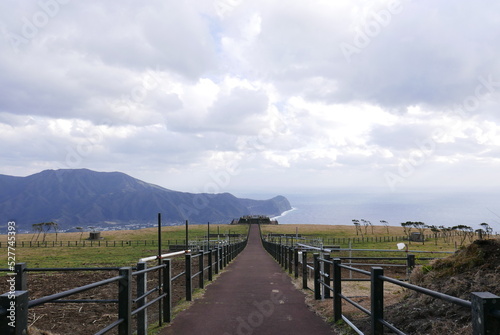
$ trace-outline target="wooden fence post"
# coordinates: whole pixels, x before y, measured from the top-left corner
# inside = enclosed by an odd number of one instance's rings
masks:
[[[27,272],[25,272],[26,268],[26,263],[19,263],[15,264],[14,272],[16,273],[15,283],[15,287],[16,291],[26,291],[28,290],[27,285]]]
[[[321,256],[317,253],[313,253],[314,275],[314,295],[316,300],[321,300],[320,278],[320,267],[319,256]]]
[[[285,244],[283,245],[282,246],[282,268],[283,266],[284,270],[287,270],[288,268],[287,263],[288,265],[288,248],[286,244]]]
[[[302,253],[302,275],[303,289],[307,289],[308,287],[308,276],[307,257],[307,251],[303,250]]]
[[[276,247],[277,252],[277,256],[276,260],[278,261],[278,264],[282,265],[282,246],[281,244],[277,244]]]
[[[472,310],[472,315],[473,335],[497,335],[500,328],[500,297],[488,292],[472,292],[471,296]]]
[[[172,308],[172,297],[171,270],[172,268],[170,259],[166,259],[162,261],[165,266],[163,277],[163,293],[167,295],[163,299],[163,315],[164,321],[168,323],[171,322]]]
[[[280,251],[281,249],[281,245],[276,243],[275,244],[275,251],[276,249],[275,255],[275,259],[278,263],[279,264],[281,265],[281,255]]]
[[[408,267],[410,271],[414,268],[416,264],[415,261],[415,255],[413,254],[408,254],[407,257],[407,267]]]
[[[122,277],[119,279],[118,300],[118,318],[124,320],[118,327],[118,331],[119,335],[131,335],[132,333],[131,321],[132,321],[131,313],[132,307],[132,292],[131,288],[132,278],[132,267],[124,267],[119,269],[119,275]]]
[[[220,246],[218,248],[218,253],[219,267],[220,272],[223,268],[223,248],[224,247]]]
[[[383,320],[384,296],[384,282],[379,276],[383,276],[384,270],[380,267],[372,267],[371,270],[371,327],[372,331],[371,334],[375,335],[379,335],[383,334],[383,325],[379,320]]]
[[[214,251],[215,259],[214,261],[215,265],[215,274],[217,274],[219,273],[220,263],[219,252],[220,248],[217,246]]]
[[[285,273],[287,269],[288,270],[289,270],[290,260],[290,254],[288,245],[285,245],[284,250],[284,254],[285,260],[284,258],[285,264]]]
[[[13,291],[15,292],[10,292],[0,295],[0,310],[5,310],[6,314],[0,316],[0,334],[11,335],[23,335],[27,334],[28,320],[28,291]]]
[[[198,277],[199,279],[199,288],[203,289],[204,287],[204,252],[202,249],[199,253],[199,265],[198,270],[200,273]]]
[[[208,279],[209,281],[213,281],[213,249],[209,249],[208,252]]]
[[[137,275],[137,281],[136,279],[137,289],[137,309],[145,305],[147,301],[147,297],[139,298],[146,294],[147,288],[147,273],[142,273]],[[137,325],[137,335],[146,335],[148,326],[147,313],[146,308],[145,310],[138,312],[136,321]],[[137,265],[137,271],[146,270],[147,268],[147,262],[138,262]]]
[[[324,288],[324,295],[323,293],[324,298],[329,298],[331,297],[330,292],[331,274],[331,268],[330,263],[327,262],[331,260],[331,255],[329,254],[325,254],[323,258],[327,261],[325,262],[324,263],[324,280],[326,286],[328,286]]]
[[[409,278],[410,275],[416,264],[415,261],[415,255],[413,254],[408,254],[407,257],[407,277]]]
[[[227,261],[227,245],[223,245],[222,248],[222,268],[224,269],[227,265],[228,264]]]
[[[288,259],[289,257],[288,246],[283,246],[283,262],[284,270],[286,271],[288,268],[288,263],[289,265]]]
[[[186,294],[186,301],[192,301],[192,257],[191,253],[186,253],[185,256],[185,274]]]
[[[294,262],[294,278],[296,278],[296,280],[299,276],[299,252],[298,248],[295,248],[294,251],[294,258],[293,256]]]
[[[341,289],[341,267],[339,266],[341,262],[340,258],[335,258],[333,261],[333,310],[334,322],[338,322],[338,321],[342,320],[342,310]]]

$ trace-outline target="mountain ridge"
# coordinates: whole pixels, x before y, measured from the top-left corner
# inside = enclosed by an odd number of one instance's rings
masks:
[[[46,170],[24,177],[0,175],[0,211],[2,218],[1,226],[10,221],[16,221],[16,225],[21,229],[30,230],[32,224],[52,221],[58,223],[61,229],[67,230],[79,226],[90,225],[104,227],[112,225],[116,227],[133,223],[138,224],[153,223],[157,213],[162,213],[163,221],[170,224],[181,223],[188,219],[190,223],[229,223],[232,219],[245,215],[259,214],[273,216],[278,215],[292,207],[285,197],[279,196],[265,200],[256,200],[236,197],[229,193],[210,194],[206,193],[191,193],[172,190],[134,178],[122,172],[98,172],[87,169],[61,169],[59,170]]]

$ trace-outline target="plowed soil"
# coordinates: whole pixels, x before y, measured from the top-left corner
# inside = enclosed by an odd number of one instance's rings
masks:
[[[117,319],[117,303],[47,303],[30,309],[29,314],[30,335],[47,334],[63,335],[68,334],[94,334]],[[119,271],[81,271],[77,272],[28,272],[29,300],[35,299],[117,276]],[[118,283],[114,282],[64,299],[90,299],[94,300],[117,299],[118,289]],[[173,305],[185,296],[185,289],[183,277],[173,282]],[[173,259],[172,264],[172,276],[184,271],[184,259]],[[148,291],[158,286],[158,275],[156,271],[148,273]],[[153,304],[148,310],[148,318],[150,323],[158,321],[158,304]],[[0,292],[7,292],[8,288],[6,280],[0,280]],[[136,285],[135,278],[133,278],[133,297],[136,297]],[[117,330],[106,333],[109,334],[117,334]],[[151,298],[158,297],[157,293],[154,293]]]

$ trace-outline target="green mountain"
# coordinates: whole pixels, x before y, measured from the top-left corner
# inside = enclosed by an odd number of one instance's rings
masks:
[[[57,223],[61,229],[70,229],[76,226],[121,226],[133,224],[141,225],[156,222],[157,213],[162,213],[163,223],[168,224],[182,223],[186,220],[193,224],[212,223],[228,223],[233,219],[241,216],[258,214],[272,216],[278,215],[291,208],[289,201],[283,195],[266,200],[255,200],[238,198],[229,193],[211,194],[202,193],[198,194],[174,191],[139,180],[120,172],[97,172],[86,169],[63,169],[59,170],[47,170],[25,177],[19,177],[0,175],[0,204],[1,226],[10,221],[15,221],[19,229],[30,230],[32,224],[52,221]]]

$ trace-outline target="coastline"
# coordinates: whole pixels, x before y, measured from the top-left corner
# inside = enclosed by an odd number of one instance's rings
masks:
[[[352,225],[352,219],[365,219],[376,225],[380,225],[381,220],[387,221],[390,226],[400,226],[400,222],[419,221],[429,225],[452,227],[460,225],[470,226],[474,229],[479,229],[482,222],[488,223],[495,231],[500,232],[500,205],[497,201],[499,193],[475,193],[471,192],[441,193],[407,192],[409,193],[391,194],[370,193],[358,194],[351,193],[335,194],[300,195],[296,194],[286,195],[292,204],[292,209],[272,218],[278,220],[279,224],[310,224],[333,225]]]
[[[283,212],[278,216],[271,217],[271,220],[277,220],[282,217],[283,217],[292,212],[298,209],[298,208],[291,206],[293,207],[289,210],[287,210]]]

